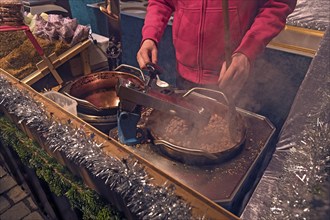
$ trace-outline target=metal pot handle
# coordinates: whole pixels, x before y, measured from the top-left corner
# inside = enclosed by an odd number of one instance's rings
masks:
[[[137,68],[136,67],[125,64],[122,64],[120,65],[116,68],[115,67],[115,71],[127,72],[127,69],[129,69],[132,71],[128,72],[142,79],[144,83],[146,81],[145,78],[145,77],[141,69]]]
[[[222,96],[226,102],[226,104],[229,106],[234,104],[231,103],[231,99],[228,99],[227,95],[224,94],[224,92],[212,89],[205,88],[199,87],[195,87],[191,89],[186,92],[182,97],[186,97],[192,93],[192,92],[197,91],[204,91],[216,93],[222,95]],[[217,101],[219,101],[218,99]]]
[[[210,159],[212,159],[214,160],[218,158],[214,155],[206,151],[196,149],[192,149],[183,147],[176,145],[164,140],[155,140],[153,141],[155,145],[164,145],[169,148],[173,150],[185,153],[193,154],[202,155]]]
[[[92,109],[98,112],[103,110],[99,108],[90,102],[86,100],[80,99],[73,96],[66,92],[63,92],[65,95],[74,100],[78,102],[78,104],[81,104],[79,105],[84,106]]]
[[[234,104],[234,102],[231,96],[225,94],[224,92],[216,90],[205,88],[199,87],[195,87],[186,92],[183,96],[184,97],[185,97],[191,94],[192,92],[197,91],[206,91],[216,93],[222,95],[224,99],[227,103],[228,109],[229,114],[228,114],[227,118],[229,125],[229,129],[230,135],[232,140],[235,141],[237,140],[238,134],[237,128],[238,126],[237,117],[237,113],[236,108]]]
[[[197,91],[204,91],[216,93],[222,95],[222,96],[226,102],[227,105],[230,112],[234,114],[235,112],[236,114],[236,107],[235,107],[233,99],[228,95],[221,91],[211,89],[199,87],[195,87],[187,91],[182,97],[186,97],[192,93],[192,92]],[[216,100],[219,101],[219,99]]]

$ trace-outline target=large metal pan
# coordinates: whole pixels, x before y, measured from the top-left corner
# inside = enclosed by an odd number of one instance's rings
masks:
[[[83,112],[91,114],[100,115],[105,115],[112,114],[116,112],[118,108],[119,99],[117,96],[115,89],[119,78],[129,78],[136,85],[140,85],[143,89],[144,83],[144,76],[141,70],[127,65],[121,65],[113,71],[105,71],[93,73],[85,76],[80,77],[70,84],[69,88],[64,89],[62,92],[68,96],[72,98],[78,102],[78,108]]]
[[[179,161],[186,164],[199,165],[209,165],[226,161],[239,154],[244,145],[246,137],[246,125],[242,116],[234,109],[234,113],[232,108],[232,104],[224,103],[199,93],[189,91],[182,95],[182,93],[176,94],[181,96],[191,103],[202,105],[208,105],[207,108],[212,112],[216,113],[216,114],[225,116],[228,123],[233,123],[227,127],[231,130],[230,133],[231,137],[225,137],[231,139],[231,145],[226,147],[222,146],[215,150],[211,151],[194,147],[179,145],[165,138],[165,126],[175,117],[171,114],[153,110],[150,114],[146,123],[146,127],[148,128],[153,144],[164,154],[172,159]],[[211,92],[219,95],[221,92],[205,89],[198,88],[198,90],[209,93]],[[225,96],[225,102],[229,102]],[[232,126],[236,126],[233,132]],[[205,136],[206,140],[209,137]],[[197,89],[193,90],[197,92]]]

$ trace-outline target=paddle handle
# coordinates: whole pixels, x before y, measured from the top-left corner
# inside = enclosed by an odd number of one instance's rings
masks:
[[[223,17],[224,23],[224,38],[225,50],[225,54],[226,68],[228,69],[231,63],[231,50],[230,33],[229,16],[229,11],[228,0],[222,0]]]

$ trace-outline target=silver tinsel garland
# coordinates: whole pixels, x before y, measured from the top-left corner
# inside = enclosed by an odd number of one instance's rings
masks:
[[[276,181],[280,188],[275,188],[271,196],[271,204],[269,212],[269,219],[322,219],[328,215],[330,205],[329,201],[330,173],[330,148],[329,123],[322,123],[315,121],[314,126],[312,127],[306,127],[299,142],[296,143],[295,146],[290,148],[284,162],[284,172]]]
[[[280,187],[275,188],[271,194],[271,202],[269,219],[325,219],[329,217],[330,211],[330,201],[329,197],[330,189],[330,103],[330,97],[326,91],[322,91],[324,101],[321,107],[318,106],[312,109],[306,116],[306,124],[303,130],[300,134],[293,135],[287,141],[293,145],[285,145],[279,150],[288,153],[283,161],[283,171],[275,183]]]
[[[90,135],[86,134],[82,128],[76,128],[69,119],[66,123],[61,123],[56,121],[52,114],[47,114],[42,103],[36,102],[28,92],[21,91],[0,75],[0,105],[10,113],[18,118],[18,123],[23,123],[31,129],[37,132],[46,141],[45,144],[53,151],[58,151],[63,152],[68,159],[78,165],[85,167],[94,175],[104,180],[105,184],[113,191],[119,194],[126,203],[131,212],[141,219],[181,219],[200,219],[200,217],[192,217],[192,207],[184,200],[175,193],[175,186],[166,184],[165,182],[163,186],[156,186],[150,182],[151,177],[149,177],[143,166],[136,160],[130,157],[121,159],[107,155],[101,149],[103,145],[96,142],[94,134]]]
[[[308,0],[298,0],[295,8],[293,12],[289,15],[287,19],[286,24],[293,26],[300,27],[308,29],[321,31],[325,31],[329,25],[330,20],[329,13],[329,8],[330,4],[328,0],[316,0],[312,1]]]

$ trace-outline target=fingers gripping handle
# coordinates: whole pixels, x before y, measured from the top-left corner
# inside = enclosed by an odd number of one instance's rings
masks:
[[[151,83],[151,82],[155,80],[157,76],[158,75],[162,75],[163,72],[161,68],[157,65],[153,63],[150,62],[146,64],[147,69],[149,74],[150,79],[148,83],[149,87]]]

